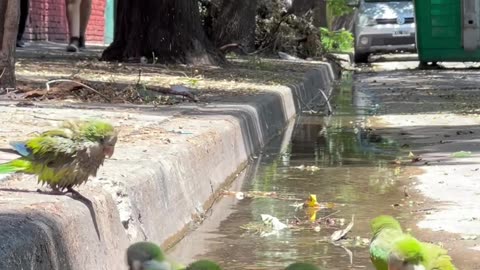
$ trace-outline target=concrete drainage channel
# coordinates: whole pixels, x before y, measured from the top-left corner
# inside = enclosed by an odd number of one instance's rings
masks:
[[[50,128],[53,122],[72,117],[94,117],[107,119],[120,126],[122,139],[118,144],[113,160],[108,160],[97,178],[79,190],[88,200],[75,200],[67,196],[42,195],[36,192],[38,186],[32,177],[0,179],[0,269],[126,269],[124,252],[130,243],[147,239],[167,247],[173,244],[188,231],[188,226],[210,208],[222,187],[230,184],[238,173],[244,169],[251,155],[262,148],[269,140],[281,132],[292,118],[302,110],[310,110],[312,101],[317,104],[324,98],[318,89],[330,94],[334,81],[340,76],[340,67],[326,63],[306,73],[303,83],[290,86],[280,86],[278,90],[244,98],[237,103],[227,103],[199,106],[180,106],[167,109],[152,110],[126,107],[107,108],[93,105],[72,105],[67,108],[53,104],[41,104],[34,108],[22,108],[13,106],[8,102],[0,103],[2,133],[0,137],[6,144],[7,139],[20,139],[19,135]],[[11,158],[1,154],[0,163]]]

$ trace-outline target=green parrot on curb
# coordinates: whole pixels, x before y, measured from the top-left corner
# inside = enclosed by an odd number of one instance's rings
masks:
[[[439,246],[419,241],[412,236],[403,232],[401,226],[397,220],[390,216],[382,215],[373,219],[371,223],[371,228],[373,235],[369,249],[372,262],[377,270],[456,270],[449,255],[447,255],[447,251]]]
[[[127,250],[127,262],[130,270],[222,270],[220,266],[214,262],[207,260],[202,260],[196,261],[186,266],[172,261],[167,258],[159,246],[151,242],[143,241],[145,242],[138,242],[131,245]]]
[[[50,186],[54,191],[58,191],[66,189],[70,192],[74,192],[72,187],[77,186],[87,181],[90,176],[95,176],[99,168],[103,163],[106,157],[110,157],[113,155],[118,133],[111,124],[98,120],[93,120],[79,121],[65,121],[59,128],[46,131],[37,136],[25,141],[9,143],[20,157],[0,165],[0,174],[13,173],[17,172],[37,175],[39,183],[46,184]]]
[[[320,270],[320,268],[312,264],[308,263],[302,263],[296,262],[298,263],[293,263],[286,267],[285,270]]]

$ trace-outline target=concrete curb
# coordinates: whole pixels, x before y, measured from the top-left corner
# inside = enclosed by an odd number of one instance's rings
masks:
[[[180,108],[177,112],[165,113],[138,111],[129,114],[127,120],[123,111],[108,111],[48,108],[26,109],[0,105],[0,113],[11,116],[3,122],[15,123],[14,131],[25,133],[30,128],[37,129],[49,121],[39,119],[38,115],[60,115],[65,118],[76,115],[103,117],[135,127],[128,135],[129,143],[119,143],[115,159],[107,161],[96,180],[90,182],[79,190],[88,200],[75,200],[67,196],[42,195],[35,192],[38,187],[33,179],[11,180],[2,182],[0,188],[0,269],[125,269],[124,252],[130,243],[146,239],[168,246],[172,244],[188,230],[189,225],[200,219],[216,198],[216,193],[235,179],[236,175],[244,169],[250,156],[261,149],[269,140],[283,130],[291,119],[307,105],[322,99],[318,94],[319,87],[330,94],[334,80],[338,78],[340,71],[339,67],[325,63],[307,73],[302,83],[287,87],[279,87],[277,91],[263,93],[254,97],[245,97],[236,104],[228,103],[203,106],[187,106]],[[137,133],[145,130],[185,131],[185,134],[162,132],[150,132],[148,138],[137,138]],[[20,119],[29,119],[26,124],[18,123]]]

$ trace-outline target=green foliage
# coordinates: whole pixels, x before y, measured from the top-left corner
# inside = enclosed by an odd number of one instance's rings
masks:
[[[329,0],[328,3],[328,11],[330,16],[334,17],[338,17],[350,14],[353,10],[354,9],[348,6],[347,5],[348,0]]]
[[[320,28],[321,44],[322,48],[324,52],[347,52],[352,50],[353,46],[353,36],[351,32],[343,30],[337,31],[331,31],[326,28]]]

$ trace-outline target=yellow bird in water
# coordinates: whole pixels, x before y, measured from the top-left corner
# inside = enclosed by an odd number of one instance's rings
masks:
[[[317,199],[316,195],[312,194],[310,194],[309,197],[304,203],[303,207],[305,208],[309,207],[318,208],[320,207],[320,205],[317,201]]]
[[[315,222],[316,220],[316,214],[320,207],[322,206],[317,202],[317,198],[316,195],[312,194],[310,194],[308,199],[304,202],[303,206],[305,209],[306,213],[309,218],[309,219],[311,222]]]

